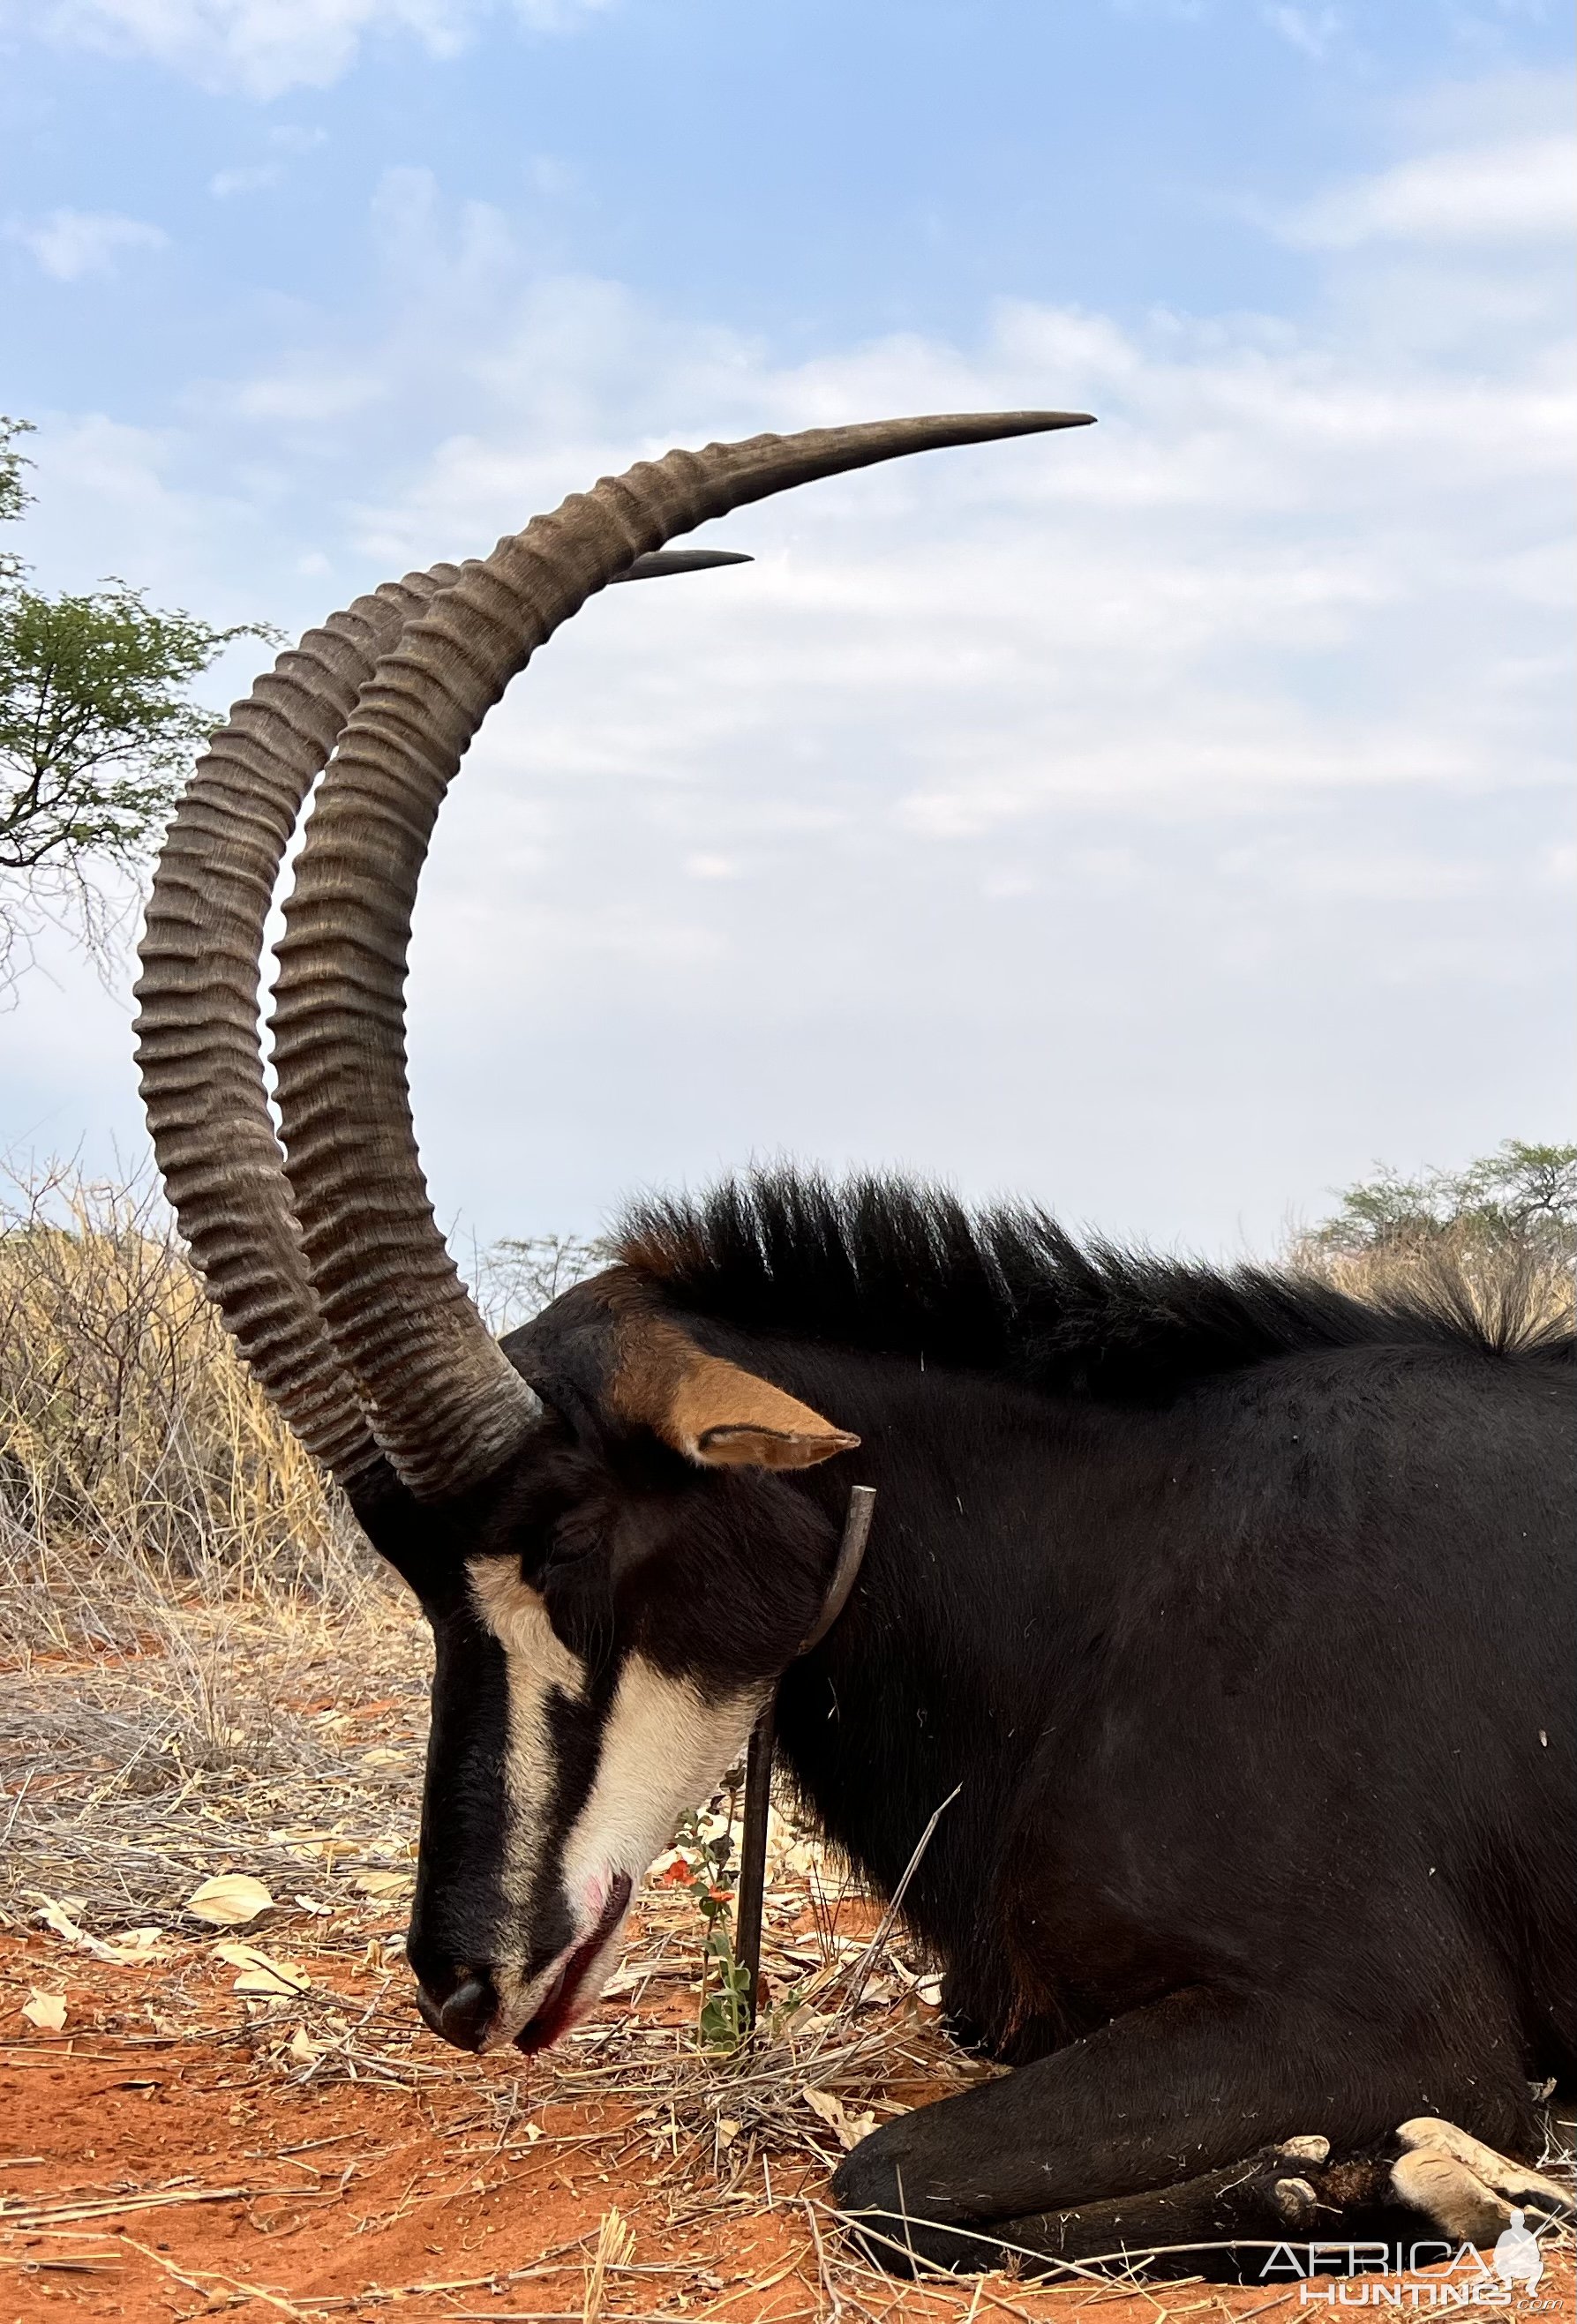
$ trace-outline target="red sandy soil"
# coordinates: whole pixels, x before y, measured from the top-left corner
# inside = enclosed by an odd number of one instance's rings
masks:
[[[801,2319],[1060,2317],[1093,2306],[1106,2324],[1297,2315],[1299,2288],[1160,2284],[1140,2294],[1095,2283],[1044,2292],[1002,2274],[940,2288],[899,2284],[854,2267],[825,2214],[825,2174],[802,2154],[705,2155],[637,2103],[555,2099],[551,2059],[528,2064],[514,2054],[413,2089],[373,2081],[293,2082],[263,2050],[207,1940],[191,1949],[181,1976],[181,1998],[217,2024],[198,2039],[147,2029],[171,1982],[169,1965],[127,1968],[71,1954],[47,1932],[0,1944],[0,2324],[74,2314],[138,2324],[223,2315],[253,2324],[281,2317],[316,2319],[557,2319],[584,2324],[641,2318],[795,2324]],[[315,1965],[293,1933],[289,1950],[352,2000],[401,2002],[398,1967],[373,1957],[359,1974],[340,1954]],[[1517,2296],[1514,2315],[1572,2315],[1572,2261],[1562,2254],[1534,2296]],[[62,2034],[37,2034],[18,2013],[30,1987],[65,1987],[71,2015]],[[596,2271],[598,2234],[612,2209],[634,2231],[629,2261]],[[435,2043],[416,2052],[432,2064],[447,2055]],[[656,2014],[694,2006],[670,1995]]]
[[[981,2324],[996,2316],[1123,2324],[1295,2318],[1308,2304],[1296,2282],[1231,2290],[1175,2282],[1141,2290],[1092,2278],[1045,2291],[1004,2273],[941,2284],[899,2283],[859,2264],[825,2206],[837,2130],[800,2081],[827,2052],[769,2038],[780,2099],[730,2121],[730,2070],[694,2074],[700,1923],[682,1887],[650,1890],[632,1926],[624,1991],[545,2057],[462,2060],[421,2028],[398,1940],[405,1902],[359,1842],[277,1831],[276,1907],[244,1928],[208,1931],[171,1906],[143,1958],[106,1914],[88,1928],[38,1926],[44,1854],[23,1855],[0,1946],[0,2324],[77,2316],[137,2324],[221,2316],[246,2324],[439,2323],[669,2324]],[[863,2051],[843,2081],[849,2135],[971,2075],[890,1946],[855,2014]],[[880,1917],[867,1896],[829,1889],[782,1857],[769,1897],[768,1962],[775,1997],[835,2011],[835,1981]],[[270,1716],[298,1715],[353,1761],[416,1763],[420,1706],[410,1689],[355,1704],[339,1683],[281,1692]],[[249,1870],[248,1831],[346,1804],[308,1783],[298,1797],[227,1777],[186,1802],[214,1845],[206,1871]],[[1401,2312],[1571,2318],[1577,2308],[1570,2249],[1554,2255],[1536,2293],[1497,2309],[1458,2304],[1466,2282],[1402,2291]],[[309,1989],[266,1999],[246,1994],[215,1946],[242,1941],[299,1968]],[[20,1780],[10,1820],[56,1787],[108,1781],[114,1761]],[[22,2013],[34,1992],[65,1997],[64,2030],[42,2031]],[[366,1803],[350,1819],[363,1833],[402,1816]],[[63,1681],[78,1663],[38,1656]]]

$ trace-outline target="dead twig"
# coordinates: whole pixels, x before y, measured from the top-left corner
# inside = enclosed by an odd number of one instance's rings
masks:
[[[960,1784],[939,1804],[927,1822],[876,1931],[860,1958],[839,2013],[839,2020],[847,2020],[856,2010],[871,1969],[886,1944],[896,1923],[908,1889],[945,1810],[959,1797],[963,1787]]]

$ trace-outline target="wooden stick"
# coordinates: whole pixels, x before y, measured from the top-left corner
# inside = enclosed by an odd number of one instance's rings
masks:
[[[752,1728],[748,1748],[734,1939],[735,1962],[745,1970],[744,2029],[748,2036],[757,2021],[765,1879],[765,1861],[776,1726],[776,1691],[775,1687]],[[801,1656],[821,1642],[843,1611],[857,1577],[868,1541],[876,1496],[874,1487],[853,1487],[833,1576],[815,1625],[798,1650]]]
[[[735,1937],[736,1960],[746,1973],[744,1997],[744,2030],[752,2031],[756,2024],[761,1962],[765,1878],[765,1857],[776,1728],[776,1693],[773,1690],[752,1729],[747,1756]]]

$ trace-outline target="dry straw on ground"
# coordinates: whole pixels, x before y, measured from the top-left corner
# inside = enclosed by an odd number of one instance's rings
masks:
[[[629,2255],[628,2209],[661,2195],[666,2234],[703,2236],[730,2219],[794,2236],[725,2314],[733,2324],[778,2311],[852,2318],[890,2312],[891,2299],[817,2210],[828,2167],[872,2122],[982,2073],[943,2038],[929,1970],[899,1932],[866,1951],[879,1915],[806,1832],[775,1820],[765,1951],[772,1997],[764,2039],[735,2059],[707,2055],[696,2038],[702,1929],[682,1888],[650,1891],[611,2007],[535,2067],[530,2104],[513,2078],[440,2050],[414,2017],[398,1932],[411,1880],[429,1654],[425,1626],[243,1370],[152,1197],[58,1174],[14,1186],[0,1206],[0,1944],[20,1982],[0,2045],[69,2042],[78,2022],[151,2073],[173,2056],[210,2060],[228,2087],[330,2106],[347,2084],[373,2084],[444,2125],[433,2154],[464,2153],[493,2176],[562,2147],[608,2170],[590,2229],[511,2270],[508,2305],[484,2305],[454,2277],[426,2314],[564,2313],[565,2270],[575,2278],[574,2314],[631,2317],[707,2287],[691,2257]],[[236,2190],[219,2179],[0,2201],[0,2225],[35,2270],[56,2237],[61,2268],[109,2268],[89,2223],[146,2202],[209,2218]],[[1489,1315],[1570,1313],[1570,1286],[1559,1271],[1485,1267],[1480,1254],[1456,1279]],[[200,2313],[243,2300],[201,2242],[170,2261],[161,2242],[122,2239]],[[1319,1261],[1351,1287],[1439,1295],[1440,1251]],[[908,2295],[914,2316],[1031,2312],[1025,2292],[997,2277],[986,2292]],[[392,2292],[304,2296],[259,2291],[257,2314],[373,2314]],[[511,1254],[506,1296],[563,1274],[565,1246]],[[210,1917],[242,1874],[272,1900],[233,1929]],[[69,1996],[65,2027],[52,2032],[28,2004]],[[577,2110],[574,2132],[541,2133],[542,2106]]]
[[[91,1183],[59,1168],[0,1188],[0,1606],[14,1674],[0,1707],[0,1750],[17,1775],[7,1817],[11,1877],[134,1921],[187,1894],[211,1856],[214,1828],[227,1824],[261,1877],[290,1879],[287,1802],[311,1798],[313,1822],[343,1831],[345,1858],[374,1871],[410,1831],[426,1683],[428,1637],[406,1593],[367,1549],[346,1510],[240,1363],[152,1188]],[[1305,1237],[1292,1258],[1359,1294],[1467,1305],[1510,1338],[1572,1313],[1571,1271],[1551,1254],[1442,1235],[1354,1256]],[[592,1247],[553,1240],[506,1246],[493,1271],[493,1304],[529,1305],[595,1261]],[[401,1738],[346,1754],[340,1705],[366,1702],[369,1689],[400,1714]],[[66,1656],[78,1669],[69,1688],[51,1674],[48,1658]]]
[[[99,1947],[154,1928],[180,1956],[204,1931],[189,1901],[217,1873],[236,1868],[265,1885],[283,1916],[351,1959],[381,1946],[392,1997],[354,2022],[330,1983],[254,2011],[247,2034],[255,2052],[297,2080],[348,2077],[452,2086],[468,2069],[427,2040],[410,2008],[398,1945],[369,1932],[409,1895],[430,1654],[425,1625],[245,1373],[151,1198],[56,1175],[15,1189],[0,1233],[0,1584],[10,1668],[0,1703],[0,1917],[14,1929],[63,1926]],[[967,2075],[934,2035],[935,2010],[911,2009],[907,2034],[890,2018],[926,1967],[881,1970],[851,2007],[842,1982],[862,1949],[834,1925],[851,1886],[786,1824],[774,1834],[777,1933],[809,1911],[815,1937],[778,1954],[778,2041],[726,2065],[698,2048],[693,2026],[633,2022],[567,2051],[553,2084],[562,2097],[634,2100],[660,2110],[679,2146],[743,2162],[767,2131],[780,2146],[831,2160],[840,2149],[835,2120],[858,2121],[894,2080]],[[654,1900],[624,1973],[628,1991],[696,1976],[702,1931],[686,1898]],[[202,2033],[172,1990],[163,2019]],[[807,2085],[833,2100],[821,2115],[802,2096]]]

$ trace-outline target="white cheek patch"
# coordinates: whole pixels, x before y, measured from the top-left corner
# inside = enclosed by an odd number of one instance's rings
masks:
[[[492,1964],[502,2006],[488,2048],[512,2038],[548,1996],[565,1960],[598,1929],[620,1877],[628,1875],[632,1892],[651,1861],[669,1845],[678,1817],[710,1796],[723,1773],[741,1754],[765,1695],[764,1686],[751,1687],[709,1705],[687,1681],[669,1677],[637,1654],[627,1658],[602,1729],[598,1764],[591,1790],[563,1845],[558,1877],[577,1937],[526,1984],[519,1981],[524,1963],[501,1959]],[[576,1702],[586,1699],[588,1670],[556,1637],[541,1597],[507,1560],[476,1560],[468,1568],[472,1599],[479,1618],[505,1652],[508,1696],[505,1781],[507,1821],[502,1880],[507,1901],[526,1919],[534,1901],[558,1775],[548,1711],[554,1691]],[[578,1980],[575,2016],[594,2002],[619,1958],[624,1915],[619,1915]]]
[[[540,1861],[542,1840],[558,1772],[547,1713],[554,1691],[576,1702],[585,1698],[586,1666],[563,1645],[553,1629],[541,1595],[522,1581],[516,1567],[503,1560],[476,1560],[467,1571],[472,1599],[480,1619],[505,1650],[508,1710],[505,1774],[507,1817],[502,1884],[509,1903],[523,1910],[530,1905]]]
[[[584,1925],[594,1924],[613,1882],[622,1872],[637,1883],[653,1858],[669,1845],[679,1814],[705,1800],[744,1746],[764,1692],[754,1687],[707,1705],[690,1683],[666,1675],[640,1655],[631,1655],[624,1666],[604,1727],[595,1783],[565,1843],[563,1877],[567,1902]]]
[[[637,1655],[625,1663],[604,1729],[594,1788],[566,1840],[561,1876],[567,1899],[582,1932],[594,1932],[620,1876],[628,1874],[632,1893],[652,1860],[669,1844],[679,1814],[706,1799],[743,1748],[765,1692],[755,1687],[708,1706],[690,1684],[667,1676]],[[573,2015],[578,2020],[594,2004],[619,1959],[628,1904],[580,1977]]]

